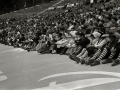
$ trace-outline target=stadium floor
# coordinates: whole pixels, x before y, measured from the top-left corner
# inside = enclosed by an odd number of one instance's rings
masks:
[[[111,67],[111,64],[102,65],[94,66],[94,67],[83,65],[78,65],[74,62],[69,59],[68,56],[62,55],[48,54],[42,55],[36,52],[28,52],[24,50],[18,48],[14,48],[10,46],[7,46],[0,44],[0,89],[3,90],[120,90],[120,66]]]

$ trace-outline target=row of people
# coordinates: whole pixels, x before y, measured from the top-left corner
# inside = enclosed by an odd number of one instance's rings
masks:
[[[52,40],[48,35],[46,41],[42,40],[38,45],[36,48],[36,49],[38,52],[43,54],[48,53],[54,53],[62,55],[69,55],[70,59],[71,59],[77,62],[75,63],[80,63],[81,61],[81,64],[91,65],[92,66],[99,65],[101,60],[105,59],[106,60],[101,63],[105,64],[107,63],[111,63],[113,62],[112,66],[114,66],[120,64],[120,54],[119,56],[120,50],[120,36],[119,32],[117,32],[106,34],[102,34],[98,31],[94,31],[92,34],[86,35],[84,33],[76,32],[75,35],[77,35],[73,38],[65,38],[67,37],[63,34],[58,34],[57,37],[52,38]],[[114,60],[115,59],[117,60]]]
[[[89,44],[84,48],[82,50],[79,54],[75,55],[74,53],[74,55],[70,55],[70,58],[78,63],[84,64],[94,66],[98,65],[102,62],[100,61],[104,59],[103,63],[102,61],[103,64],[112,63],[112,66],[116,66],[116,65],[120,64],[120,53],[119,55],[120,51],[120,36],[118,32],[102,35],[97,32],[95,32],[91,34],[90,38],[92,38],[92,40],[91,44]],[[94,37],[96,37],[95,34],[97,35],[98,34],[97,38]]]
[[[111,43],[109,47],[108,41],[109,43],[110,39],[115,38],[114,35],[112,36],[103,37],[102,35],[107,32],[104,31],[110,31],[104,28],[105,27],[111,27],[115,28],[120,26],[120,16],[119,18],[120,10],[120,5],[116,3],[109,4],[105,4],[101,3],[103,4],[96,4],[100,6],[99,7],[95,5],[94,6],[90,8],[89,6],[79,6],[71,8],[65,12],[55,12],[47,14],[39,15],[37,15],[31,18],[23,19],[15,19],[17,18],[9,19],[0,22],[1,27],[3,27],[0,31],[0,39],[1,43],[8,45],[11,45],[15,47],[20,47],[26,50],[31,51],[36,51],[43,54],[46,53],[50,53],[65,54],[70,55],[70,57],[78,63],[80,62],[83,63],[87,63],[94,66],[100,64],[100,60],[104,58],[105,56],[106,52],[109,57],[108,53],[115,51],[113,47],[111,50]],[[98,30],[93,32],[93,27],[100,27]],[[92,34],[88,37],[84,36],[87,34]],[[69,39],[69,34],[72,35],[72,40],[70,37]],[[80,33],[76,31],[80,31],[85,33]],[[91,27],[91,30],[86,29]],[[98,55],[99,56],[101,57],[99,59]],[[13,27],[16,26],[16,28]],[[114,54],[112,57],[113,58]]]

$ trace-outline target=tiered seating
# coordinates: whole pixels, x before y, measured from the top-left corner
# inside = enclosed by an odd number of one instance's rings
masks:
[[[103,3],[99,3],[91,5],[81,5],[81,1],[79,4],[74,4],[74,6],[70,7],[65,7],[66,6],[66,2],[63,2],[64,4],[64,8],[59,9],[57,8],[54,10],[48,10],[45,12],[41,14],[36,14],[34,15],[30,18],[24,17],[26,18],[17,18],[7,19],[1,20],[1,26],[0,39],[1,43],[5,44],[6,45],[10,45],[15,47],[20,47],[26,50],[31,51],[36,51],[41,54],[52,53],[69,55],[71,59],[75,60],[78,64],[80,61],[83,65],[85,63],[92,66],[100,64],[100,60],[107,57],[110,60],[103,62],[106,63],[112,62],[111,59],[114,58],[109,55],[113,53],[116,54],[114,50],[118,53],[120,53],[120,52],[115,49],[117,48],[118,50],[119,43],[119,39],[120,35],[119,34],[120,18],[119,13],[120,15],[120,7],[119,3],[115,2],[110,4]],[[117,65],[120,60],[118,55],[112,65],[112,66]],[[79,2],[78,0],[71,0],[70,3]],[[114,41],[116,41],[116,46],[111,46]],[[115,40],[112,39],[114,38]]]

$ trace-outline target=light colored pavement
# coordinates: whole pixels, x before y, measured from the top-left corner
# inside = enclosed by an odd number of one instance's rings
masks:
[[[9,46],[1,45],[0,43],[0,90],[119,90],[120,88],[120,66],[111,67],[111,64],[101,65],[93,67],[84,65],[78,65],[74,62],[69,59],[68,56],[62,55],[48,54],[42,55],[36,52],[27,52],[27,51]]]

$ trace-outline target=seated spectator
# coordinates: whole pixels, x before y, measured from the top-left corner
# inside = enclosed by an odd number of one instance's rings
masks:
[[[75,40],[76,45],[82,47],[82,51],[80,52],[84,52],[84,51],[86,47],[90,42],[90,40],[86,37],[85,37],[84,33],[77,33],[78,39],[79,40]],[[69,57],[72,58],[73,57],[76,62],[79,63],[80,61],[80,60],[79,56],[82,56],[77,52],[79,55],[78,56],[77,54],[77,58],[73,55]],[[75,52],[75,53],[76,53],[76,52]]]
[[[23,43],[23,49],[28,50],[32,48],[33,40],[32,36],[28,36],[24,42]]]
[[[18,44],[19,42],[19,47],[22,47],[23,45],[24,40],[25,42],[25,35],[23,33],[20,37],[19,41]]]
[[[19,42],[21,35],[20,33],[15,36],[14,47],[19,47]]]
[[[74,51],[74,49],[76,46],[74,40],[74,38],[71,39],[71,41],[70,39],[68,43],[62,52],[61,54],[71,55]]]
[[[59,39],[55,44],[56,44],[56,51],[58,54],[62,53],[62,52],[64,48],[68,43],[68,41],[65,35],[61,34],[60,35],[61,38],[62,37],[60,41]],[[61,36],[61,35],[62,35],[62,36]]]
[[[38,43],[39,39],[39,36],[38,35],[34,35],[33,40],[33,44],[31,45],[33,45],[31,49],[28,49],[28,53],[30,51],[36,51],[36,47],[39,42]]]
[[[113,64],[110,66],[115,66],[119,64],[120,64],[119,60],[120,62],[120,54],[119,56],[120,50],[120,36],[118,32],[115,32],[115,36],[117,37],[116,43],[114,43],[113,47],[111,49],[111,53],[108,59],[107,59],[102,63],[104,64],[111,63]],[[113,62],[114,63],[112,63],[112,62]]]
[[[50,37],[47,35],[46,37],[46,41],[44,43],[38,51],[39,53],[43,54],[50,53],[50,48],[51,44],[50,40],[51,41]]]
[[[87,51],[86,50],[87,55],[85,55],[87,58],[87,56],[91,58],[95,57],[97,52],[97,54],[100,53],[101,49],[108,41],[104,38],[102,38],[100,33],[96,31],[92,33],[94,34],[91,35],[93,35],[95,39],[93,39],[93,41],[90,46],[89,44],[86,49]],[[81,64],[83,60],[85,64],[85,62],[83,58],[81,61]],[[92,64],[94,61],[93,59],[93,61]],[[84,58],[85,58],[86,57],[84,57]],[[90,59],[90,61],[91,61],[91,60]],[[96,63],[95,62],[95,64],[96,64]]]
[[[110,34],[112,35],[107,34],[102,36],[102,37],[106,39],[106,43],[107,42],[105,46],[101,47],[93,56],[94,57],[91,57],[87,58],[86,64],[89,65],[93,66],[98,65],[100,64],[100,60],[105,59],[103,58],[108,58],[108,57],[110,54],[110,50],[113,45],[114,44],[116,39],[114,35]],[[99,62],[97,63],[92,63],[94,62]]]

